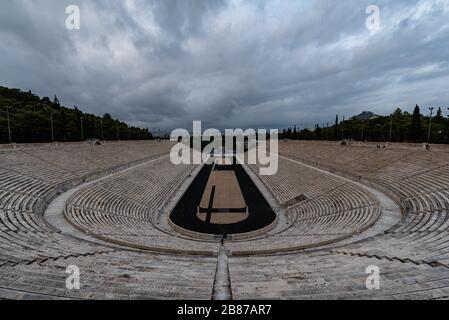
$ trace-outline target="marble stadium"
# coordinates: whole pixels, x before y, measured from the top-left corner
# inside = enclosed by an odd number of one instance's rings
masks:
[[[380,148],[374,143],[356,143],[344,146],[337,142],[284,141],[279,143],[279,170],[274,176],[260,176],[257,165],[237,165],[219,161],[212,165],[173,165],[168,158],[172,143],[162,141],[106,142],[100,145],[73,143],[6,145],[0,147],[0,299],[212,299],[449,299],[449,146],[432,145],[428,150],[420,144],[400,144],[388,143]],[[80,276],[80,288],[74,291],[66,286],[67,266],[78,266]],[[367,286],[367,267],[375,265],[379,270],[379,289],[370,290]]]

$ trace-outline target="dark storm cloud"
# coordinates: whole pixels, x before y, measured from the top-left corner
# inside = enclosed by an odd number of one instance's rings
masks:
[[[379,113],[388,113],[397,105],[409,110],[414,104],[431,105],[449,105],[449,0],[360,1],[304,0],[263,1],[224,0],[220,1],[184,0],[138,1],[89,1],[16,0],[3,3],[0,13],[0,84],[32,90],[41,95],[58,95],[65,105],[78,105],[87,112],[101,114],[106,112],[136,125],[166,128],[191,126],[191,120],[202,119],[209,128],[305,125],[332,122],[336,113],[348,116],[366,109]],[[65,28],[65,7],[75,3],[81,8],[81,31],[70,31]],[[375,32],[367,30],[365,8],[371,4],[379,5],[381,12],[381,29]]]

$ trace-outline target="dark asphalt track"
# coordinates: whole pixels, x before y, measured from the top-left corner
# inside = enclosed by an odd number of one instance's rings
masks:
[[[197,232],[220,235],[224,235],[251,232],[262,228],[269,225],[275,220],[276,216],[270,206],[241,165],[234,164],[225,168],[222,166],[218,166],[217,170],[234,170],[244,198],[249,208],[249,217],[245,220],[238,223],[226,225],[217,225],[204,222],[197,218],[196,213],[213,166],[205,164],[196,177],[191,185],[172,212],[170,217],[173,222],[182,228]]]

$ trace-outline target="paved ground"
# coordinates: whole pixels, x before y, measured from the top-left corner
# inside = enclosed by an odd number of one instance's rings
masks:
[[[246,203],[239,186],[237,178],[234,171],[212,171],[205,189],[200,205],[201,208],[208,208],[213,186],[215,186],[215,190],[212,208],[221,210],[224,209],[240,209],[246,207]]]

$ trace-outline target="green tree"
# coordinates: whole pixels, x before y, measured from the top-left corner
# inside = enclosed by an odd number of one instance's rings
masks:
[[[40,98],[29,91],[25,92],[18,89],[12,89],[0,86],[0,143],[9,143],[7,124],[6,106],[8,106],[10,117],[12,138],[13,142],[21,143],[36,142],[51,142],[51,116],[53,119],[54,137],[56,141],[79,141],[81,137],[80,124],[81,117],[83,117],[84,133],[84,138],[100,138],[100,133],[99,124],[101,119],[103,120],[105,140],[115,140],[116,136],[116,130],[111,128],[115,122],[109,114],[106,114],[104,119],[91,114],[86,114],[79,110],[76,106],[72,109],[60,105],[59,97],[55,96],[52,102],[48,97]],[[120,129],[123,136],[129,138],[129,133],[131,133],[131,138],[152,139],[151,135],[147,129],[131,128],[125,123],[120,123]]]
[[[422,140],[422,117],[420,111],[420,106],[416,105],[412,116],[411,131],[410,136],[412,141],[414,142],[418,142]]]
[[[56,108],[59,108],[60,107],[60,103],[58,98],[55,94],[53,103]]]
[[[334,140],[338,140],[338,130],[339,118],[337,114],[336,117],[334,129]]]
[[[439,107],[436,115],[434,119],[435,124],[436,123],[442,124],[446,121],[445,120],[443,116],[442,108],[440,107]]]
[[[323,136],[322,129],[319,124],[316,124],[315,131],[315,139],[320,140],[322,139],[322,134]]]

